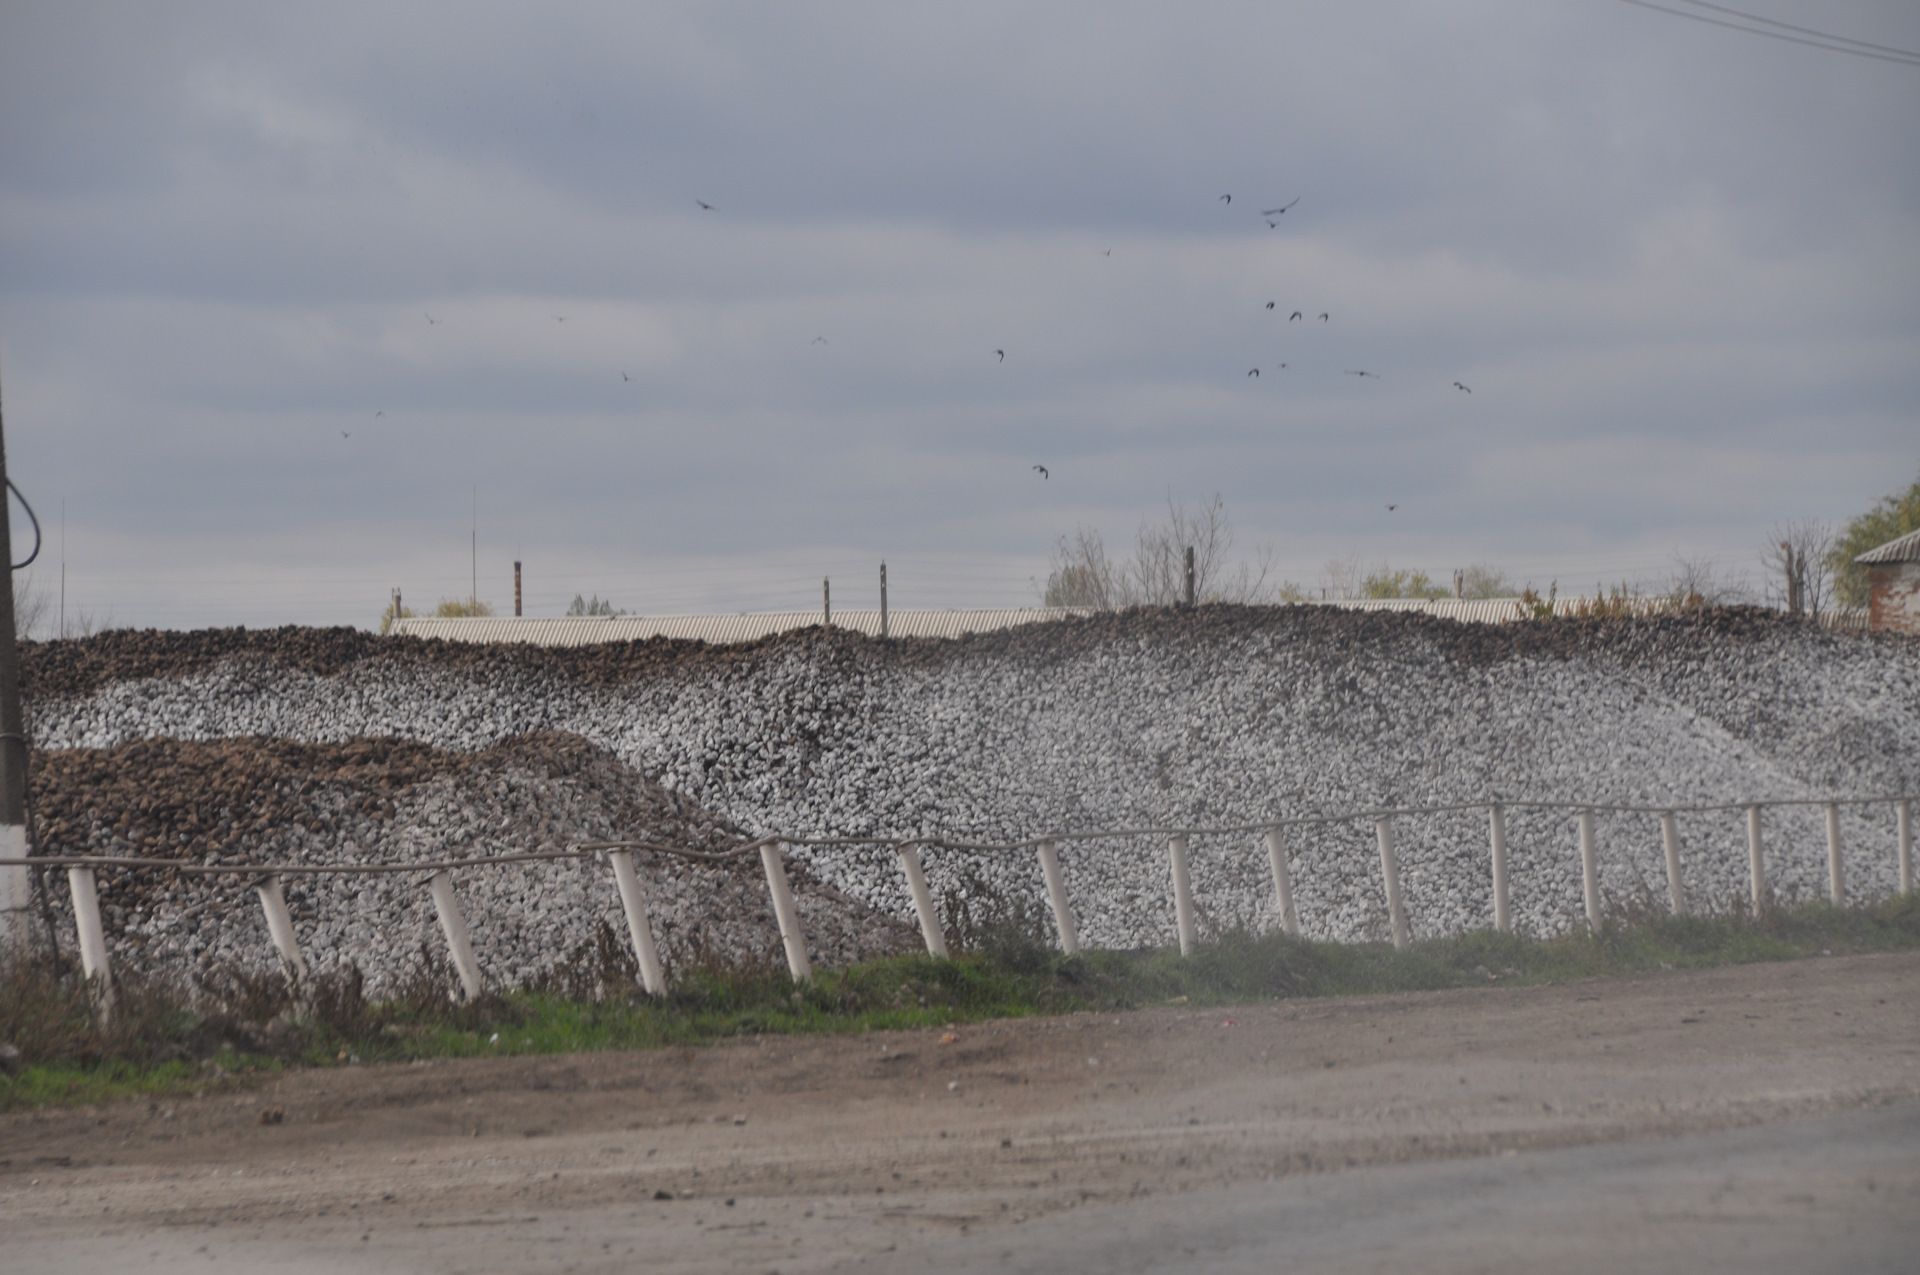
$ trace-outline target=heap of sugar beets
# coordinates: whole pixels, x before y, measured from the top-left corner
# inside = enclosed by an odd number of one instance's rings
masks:
[[[1051,832],[1256,823],[1380,807],[1539,801],[1672,805],[1915,793],[1920,787],[1920,640],[1837,633],[1761,610],[1483,625],[1332,607],[1208,607],[1096,615],[950,640],[878,639],[821,627],[725,648],[665,640],[575,648],[453,644],[340,630],[115,632],[25,648],[37,850],[225,862],[412,862],[632,836],[714,851],[765,834],[1016,841]],[[503,986],[529,982],[623,922],[607,865],[591,861],[463,870],[455,880],[487,977]],[[148,871],[102,874],[104,910],[115,962],[182,974],[211,962],[272,964],[263,916],[244,880]],[[438,944],[430,902],[416,873],[290,882],[297,932],[310,965],[357,964],[376,990]],[[915,942],[905,881],[891,849],[841,846],[788,851],[815,961],[830,965]],[[644,856],[662,942],[675,962],[767,956],[779,945],[756,859],[717,864]],[[1173,918],[1164,841],[1135,837],[1069,842],[1059,852],[1084,943],[1128,947],[1172,941]],[[1484,809],[1397,819],[1403,894],[1417,936],[1488,925],[1493,910]],[[1387,917],[1371,821],[1292,827],[1285,838],[1304,932],[1347,940],[1383,936]],[[1583,914],[1574,813],[1511,807],[1508,817],[1514,921],[1523,931],[1559,933]],[[1191,869],[1203,933],[1276,924],[1265,847],[1255,833],[1195,836]],[[1032,851],[926,851],[934,895],[950,911],[1045,905]],[[1747,893],[1746,820],[1738,810],[1680,815],[1686,888],[1697,906],[1727,906]],[[1656,817],[1600,813],[1601,885],[1612,908],[1663,903],[1667,886]],[[1827,881],[1824,811],[1813,805],[1765,813],[1766,868],[1777,898],[1821,897]],[[1843,807],[1849,893],[1866,898],[1896,887],[1892,807]],[[48,924],[70,927],[64,888],[46,892]]]

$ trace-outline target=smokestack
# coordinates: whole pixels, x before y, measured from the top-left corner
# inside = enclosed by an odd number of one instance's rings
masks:
[[[517,559],[514,563],[514,616],[519,619],[522,615],[522,563]]]

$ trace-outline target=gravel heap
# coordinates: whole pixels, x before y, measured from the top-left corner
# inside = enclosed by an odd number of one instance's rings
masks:
[[[687,798],[651,783],[604,749],[573,735],[545,731],[472,753],[388,738],[318,745],[253,736],[202,742],[150,739],[104,748],[38,754],[30,792],[38,837],[47,850],[196,863],[401,863],[532,850],[559,850],[576,841],[633,838],[711,852],[737,847],[745,834]],[[213,968],[265,969],[276,960],[249,878],[144,869],[98,873],[99,896],[115,969],[177,974]],[[602,922],[625,944],[625,922],[608,865],[579,859],[460,871],[455,885],[486,979],[494,986],[524,985],[592,948]],[[369,990],[378,994],[428,951],[444,951],[423,872],[371,876],[287,876],[283,889],[309,964],[320,970],[350,962],[369,974]],[[757,856],[719,864],[642,852],[635,865],[649,881],[656,938],[668,963],[783,959]],[[897,949],[916,937],[910,927],[850,900],[801,868],[789,875],[810,938],[824,960],[843,963]],[[72,934],[70,895],[55,888],[56,933]]]
[[[159,735],[211,741],[246,735],[335,744],[395,735],[454,752],[499,748],[504,765],[516,738],[563,730],[610,752],[634,773],[751,834],[875,834],[1005,841],[1057,830],[1256,821],[1372,807],[1495,799],[1674,804],[1920,791],[1920,640],[1892,635],[1838,635],[1764,611],[1734,609],[1665,617],[1468,625],[1416,615],[1315,608],[1204,607],[1192,612],[1144,610],[1029,626],[957,640],[879,640],[816,627],[733,648],[663,641],[568,649],[461,645],[333,631],[114,633],[27,650],[31,727],[41,748],[104,749]],[[1164,846],[1137,839],[1063,846],[1062,857],[1084,940],[1109,946],[1169,941],[1174,930]],[[1416,935],[1485,925],[1492,914],[1484,813],[1467,812],[1398,821],[1403,886]],[[1301,924],[1311,934],[1358,939],[1386,932],[1372,827],[1362,822],[1297,831],[1290,844]],[[1582,914],[1577,846],[1571,813],[1512,811],[1508,821],[1516,924],[1536,933],[1560,932]],[[1192,871],[1204,928],[1274,924],[1264,851],[1255,837],[1197,837]],[[1680,817],[1688,886],[1696,903],[1724,904],[1746,893],[1744,818],[1726,811]],[[1617,905],[1665,897],[1659,830],[1653,816],[1600,816],[1603,889]],[[1782,898],[1825,894],[1825,824],[1818,808],[1767,812],[1768,873]],[[823,883],[890,917],[912,916],[892,853],[838,848],[793,851]],[[934,891],[1042,898],[1032,855],[928,853]],[[1856,898],[1893,889],[1893,814],[1884,805],[1844,811],[1850,887]],[[452,832],[427,824],[418,845],[443,848]],[[511,829],[490,845],[525,845],[527,834]]]

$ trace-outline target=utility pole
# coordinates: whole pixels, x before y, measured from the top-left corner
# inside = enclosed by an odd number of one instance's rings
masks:
[[[883,638],[889,636],[887,586],[887,572],[886,565],[883,560],[880,565],[880,634]]]
[[[28,854],[26,807],[28,750],[19,681],[19,656],[16,638],[10,524],[10,500],[5,464],[3,424],[0,424],[0,503],[0,559],[9,567],[6,589],[0,589],[0,949],[17,949],[27,941],[30,895],[28,871],[23,862]]]
[[[823,577],[823,626],[831,627],[830,577]]]
[[[1186,546],[1185,557],[1184,601],[1186,608],[1191,609],[1196,605],[1196,583],[1195,550],[1194,546]]]

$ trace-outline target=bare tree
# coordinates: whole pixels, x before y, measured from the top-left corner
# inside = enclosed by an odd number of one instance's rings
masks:
[[[1831,607],[1834,590],[1832,557],[1837,536],[1828,524],[1815,520],[1800,520],[1776,526],[1771,546],[1763,556],[1768,576],[1766,598],[1794,615],[1805,615],[1817,619]]]
[[[1252,561],[1229,562],[1234,535],[1222,496],[1217,495],[1192,512],[1169,496],[1166,518],[1159,522],[1142,519],[1132,560],[1123,564],[1112,562],[1098,529],[1082,526],[1057,542],[1042,595],[1047,605],[1112,609],[1137,605],[1160,606],[1177,604],[1185,598],[1185,554],[1190,547],[1195,555],[1195,599],[1204,602],[1255,603],[1272,600],[1279,592],[1268,583],[1272,568],[1271,551],[1258,549]]]
[[[14,611],[17,641],[33,638],[46,619],[51,605],[51,600],[46,588],[37,586],[31,573],[16,573],[14,579]]]
[[[1362,586],[1368,571],[1356,555],[1345,558],[1331,559],[1322,570],[1325,596],[1334,599],[1348,599],[1362,596]]]
[[[1751,602],[1753,594],[1744,576],[1738,572],[1723,573],[1711,557],[1689,558],[1675,553],[1673,571],[1668,578],[1664,589],[1669,605],[1675,608],[1687,607],[1736,605]]]

